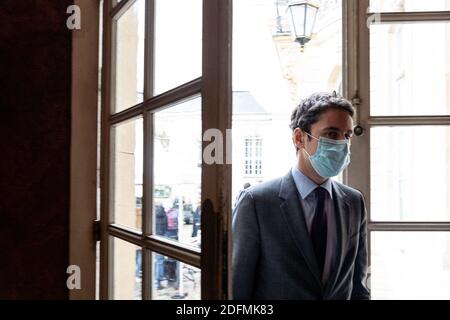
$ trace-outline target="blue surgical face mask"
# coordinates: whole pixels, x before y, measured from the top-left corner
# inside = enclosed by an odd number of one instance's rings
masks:
[[[304,149],[310,160],[310,162],[315,171],[323,178],[330,178],[338,175],[347,167],[350,162],[350,148],[348,140],[334,140],[321,137],[319,139],[307,133],[305,134],[319,141],[316,153],[312,156]]]

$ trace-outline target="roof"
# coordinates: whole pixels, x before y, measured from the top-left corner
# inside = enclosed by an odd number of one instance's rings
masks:
[[[233,94],[233,113],[238,114],[256,114],[254,113],[262,114],[266,114],[267,112],[265,108],[258,102],[250,92],[246,91],[234,91]]]
[[[260,104],[250,92],[246,91],[233,91],[233,114],[266,114],[268,113],[264,107]],[[192,99],[186,100],[181,104],[168,109],[164,110],[164,112],[177,112],[188,113],[190,112],[194,113],[199,111],[200,107],[199,102],[199,98],[197,97]]]

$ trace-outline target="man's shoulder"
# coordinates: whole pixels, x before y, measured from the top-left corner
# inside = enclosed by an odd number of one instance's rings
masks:
[[[256,185],[252,186],[245,190],[245,194],[246,193],[253,197],[258,197],[278,196],[280,189],[281,183],[284,177],[281,177],[260,183]]]
[[[338,189],[346,195],[352,199],[359,200],[362,198],[364,198],[362,193],[361,191],[357,189],[344,184],[336,181],[333,181],[333,186]]]

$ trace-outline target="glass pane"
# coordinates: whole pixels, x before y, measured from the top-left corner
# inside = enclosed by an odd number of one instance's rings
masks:
[[[443,232],[373,232],[371,236],[371,289],[372,299],[399,299],[406,300],[415,299],[419,300],[438,299],[450,300],[450,234]]]
[[[144,75],[144,58],[145,36],[145,0],[138,0],[116,21],[116,51],[115,74],[115,106],[113,112],[117,113],[133,106],[143,101]]]
[[[154,88],[155,94],[161,93],[197,78],[202,75],[202,0],[155,0],[155,40],[154,44],[155,58],[155,71]]]
[[[406,12],[429,11],[446,11],[450,10],[450,0],[434,0],[430,1],[424,0],[371,0],[370,3],[371,8],[370,9],[371,12]]]
[[[154,273],[153,278],[153,292],[152,296],[154,300],[171,300],[176,299],[201,300],[201,273],[200,269],[178,261],[172,258],[155,253],[153,255],[153,269]],[[183,279],[181,283],[179,279]]]
[[[112,156],[111,161],[112,187],[111,208],[113,215],[113,220],[115,223],[138,229],[141,229],[142,213],[142,196],[143,174],[143,120],[140,118],[116,125],[112,129]]]
[[[372,25],[370,29],[371,105],[371,115],[375,116],[414,115],[450,115],[450,23],[416,23],[414,24],[394,24]]]
[[[113,300],[138,300],[142,298],[142,252],[141,248],[122,240],[113,237],[112,242],[113,264],[112,273],[113,271]]]
[[[301,5],[297,6],[291,7],[291,13],[290,11],[291,16],[292,22],[291,22],[296,36],[302,36],[306,34],[305,27],[305,12],[306,12],[305,5]],[[311,19],[306,19],[307,20],[309,21]]]
[[[202,155],[202,141],[201,98],[194,98],[154,114],[154,223],[154,234],[158,235],[196,247],[200,248],[201,231],[200,226],[201,173]]]
[[[371,129],[371,212],[372,220],[379,221],[450,221],[450,127],[442,126],[419,126],[417,127],[379,127]]]
[[[305,31],[305,35],[308,36],[312,33],[316,17],[317,12],[317,8],[311,6],[307,6],[306,10],[306,22],[305,27],[306,25]]]
[[[313,31],[311,41],[306,43],[303,53],[291,30],[289,12],[287,8],[289,1],[285,0],[270,1],[264,0],[235,0],[233,4],[233,101],[232,199],[233,203],[245,187],[285,175],[296,162],[296,152],[293,146],[289,126],[292,112],[301,100],[314,92],[333,91],[342,92],[342,1],[321,1]],[[307,11],[307,20],[311,12]]]

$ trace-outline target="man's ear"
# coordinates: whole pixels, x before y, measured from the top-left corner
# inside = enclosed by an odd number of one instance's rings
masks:
[[[303,132],[300,128],[296,128],[293,132],[292,138],[293,136],[293,142],[297,149],[302,149],[304,146],[304,141]]]

